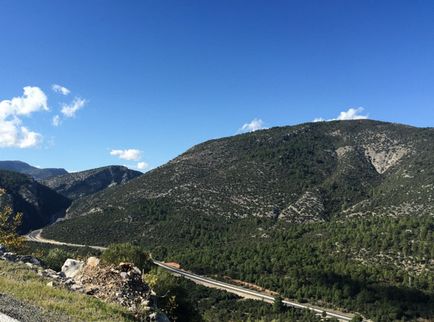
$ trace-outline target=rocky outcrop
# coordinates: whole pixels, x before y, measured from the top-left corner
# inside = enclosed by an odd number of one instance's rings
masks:
[[[284,218],[293,222],[310,222],[323,221],[323,218],[325,210],[322,200],[318,192],[307,191],[294,203],[290,205],[286,208],[280,213],[279,218]]]

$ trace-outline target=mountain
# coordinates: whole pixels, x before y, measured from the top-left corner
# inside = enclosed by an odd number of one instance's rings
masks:
[[[73,204],[69,212],[69,216],[79,216],[96,210],[124,205],[147,199],[169,199],[179,209],[207,214],[216,214],[223,217],[238,217],[253,216],[274,218],[295,222],[325,221],[334,216],[350,216],[382,213],[392,215],[433,213],[432,185],[434,164],[433,148],[434,129],[421,129],[403,125],[366,120],[354,121],[309,123],[296,126],[275,128],[206,142],[198,145],[166,164],[125,185],[106,190]]]
[[[80,244],[99,245],[129,241],[143,245],[158,259],[177,262],[194,272],[245,281],[275,291],[288,298],[362,313],[373,321],[430,320],[434,319],[434,233],[434,129],[367,120],[310,123],[264,130],[210,141],[197,145],[168,163],[122,185],[111,187],[89,196],[74,201],[68,211],[68,219],[44,229],[43,237]]]
[[[58,218],[63,216],[66,209],[71,203],[68,199],[58,194],[54,191],[32,179],[30,176],[10,171],[0,170],[0,189],[2,193],[0,195],[0,208],[10,206],[14,211],[23,213],[23,222],[20,228],[21,232],[26,232],[30,230],[40,228],[53,222]]]
[[[29,175],[33,177],[34,179],[39,180],[46,179],[55,176],[66,174],[69,173],[65,169],[59,168],[51,168],[41,169],[30,165],[24,162],[20,161],[0,161],[0,170],[6,170],[13,171]]]
[[[135,171],[122,166],[108,166],[89,170],[66,174],[49,178],[41,181],[41,183],[47,186],[62,195],[72,200],[74,200],[97,192],[109,187],[111,187],[125,183],[143,174],[141,172]]]

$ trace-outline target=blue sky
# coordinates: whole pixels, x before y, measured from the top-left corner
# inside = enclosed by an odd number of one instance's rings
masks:
[[[208,139],[236,134],[244,125],[244,130],[307,122],[318,118],[331,119],[352,108],[343,118],[363,115],[375,119],[425,126],[434,126],[434,1],[307,0],[297,1],[241,1],[91,0],[58,1],[52,0],[0,0],[0,160],[18,159],[43,167],[64,167],[69,170],[78,170],[111,164],[124,164],[135,168],[140,161],[149,164],[148,169],[164,163],[193,145]],[[53,91],[53,83],[71,90],[68,95]],[[58,125],[54,127],[53,119],[57,114]]]

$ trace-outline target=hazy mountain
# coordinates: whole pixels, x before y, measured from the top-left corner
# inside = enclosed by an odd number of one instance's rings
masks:
[[[45,226],[53,222],[58,218],[63,216],[66,209],[70,204],[70,200],[58,194],[54,191],[32,179],[30,176],[10,171],[0,170],[0,188],[2,192],[0,196],[0,208],[7,206],[11,206],[15,212],[23,212],[23,223],[20,231],[24,232]]]
[[[109,166],[78,172],[70,173],[59,176],[56,176],[40,181],[45,185],[56,191],[66,197],[73,200],[98,192],[108,187],[112,187],[121,184],[123,184],[136,177],[137,177],[143,174],[141,172],[135,171],[122,166]]]
[[[24,162],[20,161],[0,161],[0,170],[8,170],[30,175],[36,180],[40,180],[48,178],[54,176],[66,174],[69,173],[65,169],[59,168],[51,168],[41,169],[30,165]]]

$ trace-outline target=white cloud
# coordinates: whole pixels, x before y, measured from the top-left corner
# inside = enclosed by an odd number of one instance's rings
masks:
[[[70,104],[63,104],[62,107],[61,112],[65,117],[70,118],[75,117],[76,112],[85,106],[87,100],[76,97]]]
[[[66,96],[66,95],[70,94],[70,90],[67,88],[63,86],[57,84],[53,84],[52,86],[52,90],[55,92]]]
[[[360,107],[356,108],[350,108],[346,111],[342,111],[336,118],[329,119],[327,120],[323,118],[316,118],[312,121],[314,122],[330,121],[341,120],[352,120],[367,119],[369,115],[364,115],[360,114],[364,111],[364,108]]]
[[[321,118],[316,118],[312,121],[315,122],[322,122],[327,121],[325,119],[320,117]]]
[[[61,119],[59,115],[55,115],[52,119],[52,125],[56,127],[60,125],[61,123]]]
[[[127,149],[123,150],[119,149],[113,149],[115,150],[111,150],[110,155],[119,157],[121,159],[125,160],[129,160],[138,161],[141,157],[141,151],[137,149]]]
[[[36,132],[30,130],[24,126],[20,116],[30,116],[32,113],[40,111],[48,111],[48,102],[47,97],[43,91],[38,87],[27,86],[23,88],[23,96],[13,98],[9,100],[4,100],[0,101],[0,147],[13,147],[26,148],[36,146],[42,139],[42,135]]]
[[[149,167],[149,164],[145,162],[141,161],[143,162],[138,162],[137,165],[137,169],[142,170],[143,170]]]
[[[264,123],[261,119],[257,118],[256,118],[251,121],[252,122],[246,123],[238,130],[238,134],[239,133],[253,132],[261,129],[265,129],[264,124]]]
[[[359,114],[362,113],[364,109],[361,107],[357,108],[350,108],[346,111],[341,112],[337,118],[335,119],[338,120],[352,120],[363,119],[367,119],[368,117],[367,115],[363,115]]]

